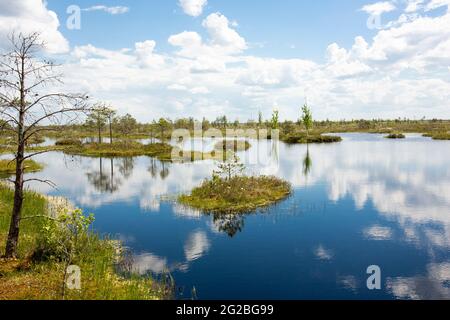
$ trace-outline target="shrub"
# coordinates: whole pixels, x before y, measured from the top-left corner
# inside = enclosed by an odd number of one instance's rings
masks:
[[[42,229],[42,233],[37,242],[37,248],[33,255],[33,259],[41,261],[52,260],[61,262],[62,261],[70,263],[82,254],[88,245],[92,234],[89,233],[89,226],[93,223],[94,219],[93,215],[85,216],[81,210],[78,209],[71,212],[64,212],[57,219],[48,218]]]

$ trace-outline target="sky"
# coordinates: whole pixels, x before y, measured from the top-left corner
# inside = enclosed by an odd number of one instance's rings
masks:
[[[110,103],[121,114],[130,113],[142,122],[163,117],[177,118],[190,117],[214,119],[221,114],[232,120],[256,119],[260,110],[267,119],[274,109],[279,110],[281,119],[298,120],[301,105],[307,100],[316,119],[323,120],[390,118],[450,118],[450,0],[392,0],[388,1],[340,0],[303,1],[297,0],[83,0],[0,0],[0,50],[8,50],[7,34],[14,30],[25,32],[39,31],[47,44],[45,54],[62,64],[64,83],[62,90],[88,93],[92,100]]]

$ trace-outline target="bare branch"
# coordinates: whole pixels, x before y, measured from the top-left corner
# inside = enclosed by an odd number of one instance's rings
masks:
[[[30,154],[27,154],[29,155],[23,157],[23,160],[26,160],[31,158],[37,155],[38,155],[54,151],[59,151],[56,149],[48,149],[41,151]]]
[[[49,180],[45,180],[36,178],[30,178],[32,179],[28,179],[24,180],[24,183],[32,182],[33,181],[37,182],[44,183],[55,189],[57,189],[57,186],[53,181]]]
[[[47,131],[57,131],[60,129],[49,127],[40,127],[42,128],[38,128],[31,132],[26,135],[25,134],[24,141],[28,141],[31,137],[40,132]]]
[[[25,112],[29,111],[30,109],[39,104],[44,102],[48,99],[52,99],[56,98],[62,100],[64,99],[69,100],[84,100],[86,99],[86,95],[74,94],[54,93],[50,93],[52,94],[47,94],[42,96],[33,102],[28,105],[25,109]],[[76,102],[78,101],[73,101]]]
[[[17,125],[19,125],[19,123],[16,118],[16,117],[3,110],[0,110],[0,114],[2,114],[8,117],[9,117],[10,120],[7,121],[11,121],[13,122]]]
[[[69,108],[64,107],[61,109],[47,113],[47,112],[42,116],[29,125],[25,132],[26,133],[31,129],[40,124],[43,120],[51,118],[58,115],[63,114],[74,112],[80,112],[87,111],[88,109],[86,104],[83,104],[79,105],[80,101],[76,101],[74,107],[67,107]],[[74,96],[63,94],[52,94],[47,96],[48,99],[51,96],[62,98],[73,99],[81,100],[82,98],[79,96]],[[26,107],[28,111],[33,105],[29,107]]]

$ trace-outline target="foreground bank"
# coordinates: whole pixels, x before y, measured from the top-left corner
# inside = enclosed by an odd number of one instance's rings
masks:
[[[0,259],[0,299],[12,300],[33,299],[85,299],[89,300],[106,299],[158,300],[171,298],[173,285],[169,282],[158,282],[149,277],[141,277],[134,274],[132,269],[125,267],[131,263],[127,259],[127,255],[118,242],[102,238],[89,229],[94,217],[84,215],[80,210],[73,209],[68,202],[60,198],[45,197],[33,192],[27,192],[24,201],[18,257],[13,260]],[[8,230],[13,199],[13,192],[7,184],[0,184],[0,257],[3,253]],[[67,269],[68,265],[76,265],[80,270],[80,290],[74,290],[65,284],[68,278]]]

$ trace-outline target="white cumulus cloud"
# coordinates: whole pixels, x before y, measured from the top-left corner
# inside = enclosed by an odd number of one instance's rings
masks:
[[[207,0],[179,0],[179,4],[183,10],[185,14],[195,17],[200,16],[203,12],[204,7],[207,5]]]
[[[4,0],[0,0],[0,45],[3,47],[7,46],[8,36],[13,31],[25,33],[40,32],[43,40],[46,42],[46,48],[49,53],[63,53],[69,51],[69,43],[59,31],[60,22],[55,12],[47,9],[46,1],[38,0],[20,0],[14,1]]]
[[[366,5],[361,8],[361,10],[369,14],[370,15],[378,16],[384,13],[390,12],[395,10],[396,6],[391,2],[387,1],[382,1],[384,2],[379,2],[371,4]]]

